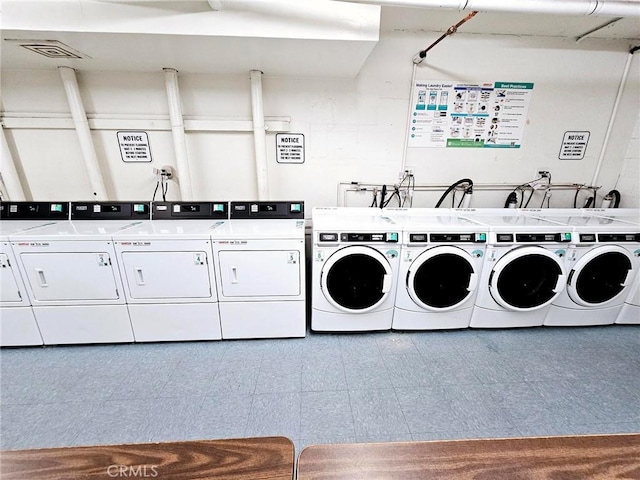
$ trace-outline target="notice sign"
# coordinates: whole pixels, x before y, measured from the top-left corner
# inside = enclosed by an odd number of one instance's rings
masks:
[[[408,147],[477,148],[520,148],[534,84],[527,82],[492,82],[470,83],[440,82],[418,82],[413,85],[412,102],[412,109],[410,113]]]
[[[304,134],[294,134],[288,133],[286,134],[276,134],[276,158],[278,163],[287,163],[300,164],[304,163],[305,158],[304,155]]]
[[[125,162],[152,162],[149,142],[147,132],[143,131],[118,131],[117,136],[122,159]]]
[[[580,160],[584,158],[590,134],[588,131],[567,131],[564,135],[558,159],[565,160]]]

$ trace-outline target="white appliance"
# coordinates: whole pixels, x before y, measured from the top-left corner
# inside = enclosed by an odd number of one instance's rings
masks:
[[[202,340],[221,340],[221,334],[211,240],[214,231],[228,220],[228,202],[153,202],[152,207],[152,222],[146,222],[113,235],[116,253],[123,278],[124,290],[136,342]]]
[[[63,222],[10,236],[11,245],[19,262],[19,267],[32,302],[33,310],[45,344],[65,344],[130,342],[134,340],[112,239],[113,234],[136,225],[150,217],[149,203],[71,202],[71,221]]]
[[[640,274],[636,273],[635,279],[630,288],[630,292],[617,317],[615,323],[620,324],[640,324]]]
[[[363,208],[314,208],[312,214],[313,227],[312,294],[312,305],[311,328],[316,331],[364,331],[387,330],[391,329],[399,263],[400,243],[400,227],[388,217],[384,216],[379,209]]]
[[[555,209],[545,209],[538,212],[527,212],[527,214],[562,223],[572,229],[572,240],[567,250],[566,258],[567,286],[565,290],[552,304],[543,325],[555,326],[605,325],[614,323],[631,289],[632,284],[640,263],[640,226],[611,218],[598,216],[581,210]]]
[[[17,346],[44,345],[31,305],[31,301],[18,268],[18,263],[10,244],[9,237],[17,233],[31,230],[54,224],[57,221],[67,221],[69,216],[69,204],[62,202],[9,202],[0,204],[0,336],[0,346]]]
[[[565,258],[567,246],[571,240],[571,229],[556,223],[522,214],[513,209],[483,209],[475,211],[469,210],[460,213],[474,221],[482,223],[489,229],[485,260],[480,278],[477,296],[470,323],[470,327],[483,328],[497,328],[541,326],[552,302],[561,294],[566,285]]]
[[[230,220],[212,233],[212,242],[218,294],[222,339],[300,337],[306,336],[305,285],[305,241],[304,202],[277,201],[273,202],[230,202]]]
[[[468,328],[477,292],[477,287],[484,260],[487,237],[487,227],[452,213],[447,209],[425,209],[415,208],[406,213],[387,209],[383,213],[402,226],[402,237],[398,280],[392,329],[403,330],[459,329]]]

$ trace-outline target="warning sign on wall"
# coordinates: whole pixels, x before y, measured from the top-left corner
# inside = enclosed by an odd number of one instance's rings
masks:
[[[564,134],[559,156],[559,160],[580,160],[584,158],[590,134],[590,131],[568,131]]]
[[[300,164],[304,163],[305,158],[304,155],[304,134],[294,134],[288,133],[286,134],[276,134],[276,159],[278,163],[287,163]]]
[[[118,131],[117,136],[122,159],[125,162],[150,162],[152,161],[148,136],[146,131]]]

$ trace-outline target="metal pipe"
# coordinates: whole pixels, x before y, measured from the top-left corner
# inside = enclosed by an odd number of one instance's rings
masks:
[[[7,142],[4,130],[4,127],[0,128],[1,133],[0,137],[1,145],[0,166],[1,180],[4,185],[5,190],[10,200],[17,201],[22,201],[26,200],[25,194],[16,168],[14,159]]]
[[[269,192],[267,162],[266,145],[266,138],[263,105],[262,80],[262,72],[258,70],[250,70],[251,88],[251,95],[254,141],[258,199],[262,201],[269,199]]]
[[[169,113],[174,147],[174,152],[176,160],[177,174],[179,181],[180,194],[181,200],[188,201],[193,200],[193,198],[190,169],[186,144],[186,139],[181,100],[178,83],[177,70],[170,68],[163,68],[165,75],[165,84],[169,109]]]
[[[640,17],[640,12],[637,2],[621,0],[520,0],[516,1],[494,0],[338,0],[355,3],[388,6],[408,7],[434,9],[471,10],[487,12],[534,13],[559,15],[631,17]]]
[[[479,12],[473,11],[456,24],[452,26],[442,35],[429,46],[425,49],[419,52],[419,54],[413,60],[413,64],[421,63],[426,56],[428,52],[445,38],[456,33],[458,28],[475,16]]]
[[[72,68],[63,66],[58,67],[63,83],[79,142],[84,162],[95,200],[107,200],[107,195],[101,170],[98,161],[85,110],[80,93],[75,70]]]
[[[620,102],[629,72],[631,63],[634,55],[635,49],[629,52],[625,66],[616,96],[615,102],[610,116],[602,146],[600,152],[598,160],[591,183],[591,185],[596,185],[607,150],[610,137],[617,114]]]

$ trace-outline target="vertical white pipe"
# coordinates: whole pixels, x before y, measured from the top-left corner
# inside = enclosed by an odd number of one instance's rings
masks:
[[[617,114],[620,102],[629,72],[631,63],[634,55],[633,53],[629,53],[617,93],[614,105],[611,114],[607,128],[598,160],[591,183],[592,186],[596,187],[600,172],[607,150],[610,137]]]
[[[263,105],[262,82],[262,72],[258,70],[250,70],[251,88],[252,114],[253,123],[254,143],[258,196],[258,200],[269,200],[268,176],[266,146],[266,138],[264,116]]]
[[[181,200],[186,201],[194,200],[193,198],[190,169],[186,145],[186,139],[180,94],[178,84],[177,70],[170,68],[164,68],[165,76],[165,82],[174,147]]]
[[[63,83],[79,142],[84,162],[94,196],[98,200],[107,200],[107,195],[102,174],[98,161],[87,118],[78,86],[75,69],[68,67],[58,67]]]
[[[22,201],[26,200],[24,192],[17,171],[14,160],[8,145],[5,134],[4,128],[0,128],[1,133],[0,138],[1,142],[0,171],[5,190],[10,200],[17,201]]]

